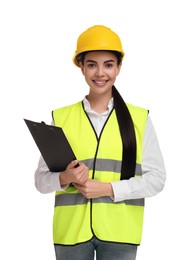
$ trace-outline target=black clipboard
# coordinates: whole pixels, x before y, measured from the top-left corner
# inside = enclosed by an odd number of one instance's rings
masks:
[[[24,120],[30,132],[46,163],[48,167],[51,172],[60,172],[65,170],[67,166],[72,160],[76,160],[76,157],[62,129],[62,128],[56,126],[50,125],[48,125],[43,122],[39,123],[25,119]]]

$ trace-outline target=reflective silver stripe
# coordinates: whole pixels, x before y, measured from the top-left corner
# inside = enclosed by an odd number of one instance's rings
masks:
[[[126,200],[118,202],[113,202],[113,200],[109,197],[102,197],[94,199],[93,198],[93,202],[96,203],[102,203],[123,204],[129,205],[140,206],[144,206],[144,199],[136,199]]]
[[[55,198],[55,207],[58,206],[65,206],[86,204],[89,200],[86,198],[81,194],[80,193],[74,194],[66,193],[68,194],[64,194],[56,195]]]
[[[90,169],[88,170],[93,170],[93,166],[94,160],[92,157],[92,159],[83,160],[79,161],[83,163]]]
[[[97,158],[96,161],[96,166],[95,166],[97,171],[104,171],[115,172],[120,173],[121,171],[121,161],[117,160],[107,159],[103,159]],[[93,170],[93,167],[94,159],[90,159],[81,161],[82,162],[91,170]],[[141,164],[136,164],[136,171],[135,169],[136,175],[142,175],[142,173]]]
[[[63,206],[78,205],[87,204],[88,201],[89,203],[89,199],[85,198],[82,194],[78,193],[76,194],[64,194],[56,195],[55,200],[55,207],[58,206]],[[128,200],[117,202],[113,202],[113,200],[109,197],[102,197],[100,198],[92,199],[92,202],[95,203],[99,203],[118,204],[122,204],[138,206],[144,206],[144,199],[136,199]]]
[[[142,173],[142,169],[141,164],[136,164],[135,174],[138,175],[140,175],[141,177]]]
[[[96,170],[101,171],[108,171],[119,172],[120,174],[121,168],[121,163],[122,165],[121,161],[114,160],[108,159],[96,159]]]

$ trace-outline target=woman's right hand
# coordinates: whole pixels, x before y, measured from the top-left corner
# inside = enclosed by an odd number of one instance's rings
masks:
[[[71,184],[69,183],[73,183],[82,184],[86,182],[89,176],[89,170],[87,166],[85,164],[81,163],[80,163],[76,160],[75,160],[71,162],[64,171],[60,173],[59,178],[61,186],[61,187]],[[76,165],[80,164],[79,165],[79,166]]]

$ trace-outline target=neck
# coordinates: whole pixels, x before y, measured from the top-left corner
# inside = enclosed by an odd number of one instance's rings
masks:
[[[105,97],[104,95],[104,97],[98,96],[94,97],[93,95],[90,95],[86,96],[86,97],[90,104],[92,109],[98,113],[100,114],[104,112],[108,109],[108,104],[112,97],[112,96]]]

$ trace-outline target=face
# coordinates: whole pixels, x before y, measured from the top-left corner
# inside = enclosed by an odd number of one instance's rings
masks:
[[[91,51],[93,52],[88,52],[85,56],[83,65],[81,65],[81,69],[86,81],[90,88],[90,92],[89,95],[92,94],[97,95],[102,94],[106,94],[111,96],[112,92],[112,86],[113,86],[117,76],[119,74],[121,66],[117,64],[117,59],[116,55],[111,52],[103,51]]]

